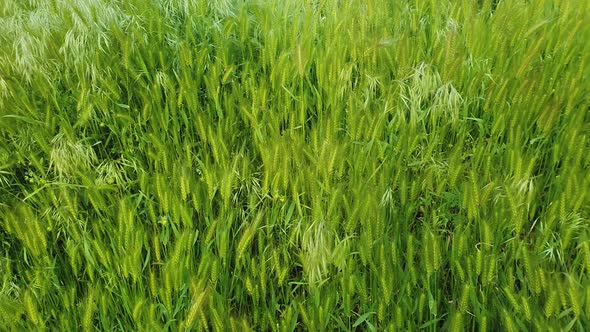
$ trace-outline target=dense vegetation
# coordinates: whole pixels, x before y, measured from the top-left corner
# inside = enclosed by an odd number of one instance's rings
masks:
[[[590,1],[543,0],[458,1],[206,0],[0,0],[0,330],[211,330],[215,331],[370,330],[452,331],[583,330],[590,324],[590,45]]]

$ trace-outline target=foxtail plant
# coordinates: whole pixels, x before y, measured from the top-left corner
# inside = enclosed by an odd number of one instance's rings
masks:
[[[27,1],[3,0],[0,11],[0,330],[263,330],[583,330],[590,322],[590,209],[589,105],[590,1],[548,0],[532,3],[522,0],[488,1],[262,1],[196,0],[118,1],[99,0]]]

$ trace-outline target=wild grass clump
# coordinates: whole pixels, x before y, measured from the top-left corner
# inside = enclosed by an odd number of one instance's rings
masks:
[[[365,330],[542,331],[583,330],[590,325],[590,153],[590,46],[590,2],[547,1],[299,1],[103,0],[31,1],[2,0],[0,16],[0,330],[207,330],[222,331]]]

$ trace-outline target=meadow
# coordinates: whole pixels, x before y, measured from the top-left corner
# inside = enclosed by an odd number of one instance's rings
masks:
[[[590,325],[590,46],[590,1],[544,0],[375,0],[353,1],[323,0],[0,0],[0,330],[7,331],[447,331],[586,331]]]

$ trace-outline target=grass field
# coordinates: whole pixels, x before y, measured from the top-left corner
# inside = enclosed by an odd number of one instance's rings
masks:
[[[586,331],[590,325],[590,47],[590,1],[544,0],[413,0],[409,1],[264,0],[0,0],[0,331],[179,331],[339,331]]]

